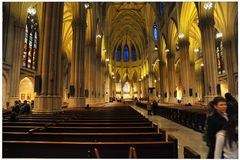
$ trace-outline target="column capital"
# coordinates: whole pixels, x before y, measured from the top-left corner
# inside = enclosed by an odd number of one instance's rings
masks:
[[[228,40],[223,40],[223,44],[222,42],[224,48],[228,48],[231,47],[232,43],[230,39],[226,39]]]
[[[199,27],[202,28],[210,26],[214,26],[215,22],[214,23],[214,18],[210,16],[203,16],[199,18]]]
[[[25,29],[25,25],[23,23],[16,21],[15,20],[14,25],[15,27],[21,29]]]
[[[84,19],[82,18],[77,18],[73,20],[72,23],[72,28],[73,30],[79,27],[80,29],[84,29],[88,26],[87,25]]]
[[[167,54],[167,59],[170,59],[175,57],[175,54],[174,54],[170,52],[168,53]]]
[[[183,40],[179,40],[178,44],[180,48],[188,47],[190,44],[190,42],[186,39],[181,39]]]
[[[159,61],[159,65],[161,66],[165,65],[165,62],[163,61]]]

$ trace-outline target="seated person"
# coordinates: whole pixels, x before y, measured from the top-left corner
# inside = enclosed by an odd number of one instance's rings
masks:
[[[90,107],[88,103],[85,108],[86,110],[90,110]]]

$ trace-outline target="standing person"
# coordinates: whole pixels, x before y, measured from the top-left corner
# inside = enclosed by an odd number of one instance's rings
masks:
[[[216,139],[216,133],[221,130],[224,129],[227,123],[228,119],[226,112],[227,107],[226,102],[226,100],[222,97],[216,97],[213,99],[214,111],[212,115],[208,117],[207,122],[207,135],[209,142],[209,150],[207,159],[208,158],[214,158],[214,154]]]
[[[15,105],[13,106],[12,111],[13,112],[17,114],[19,114],[20,110],[20,105],[19,107],[18,101],[15,101]]]
[[[229,159],[238,159],[238,116],[236,115],[234,115],[230,117],[225,130],[220,130],[216,135],[216,142],[214,156],[215,159],[222,159],[220,158]]]
[[[229,117],[235,114],[238,114],[238,103],[236,99],[229,93],[226,93],[225,96],[227,104],[227,111],[226,111]]]
[[[151,108],[152,108],[149,98],[147,102],[147,107],[148,115],[151,115]]]
[[[153,103],[152,107],[153,105],[152,110],[153,108],[153,114],[156,115],[156,113],[158,105],[156,100],[154,100]]]

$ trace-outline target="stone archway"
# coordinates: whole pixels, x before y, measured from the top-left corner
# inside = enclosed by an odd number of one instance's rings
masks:
[[[19,99],[22,101],[26,100],[29,101],[34,100],[35,96],[34,89],[34,85],[33,80],[30,80],[32,79],[28,77],[24,77],[20,82],[19,87]]]

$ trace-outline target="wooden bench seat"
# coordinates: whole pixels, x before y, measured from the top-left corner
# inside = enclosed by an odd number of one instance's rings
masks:
[[[129,133],[64,133],[44,132],[34,132],[30,134],[31,133],[23,132],[3,132],[3,140],[14,141],[14,140],[23,141],[64,141],[83,142],[87,142],[85,141],[94,142],[103,142],[120,141],[125,142],[130,141],[128,142],[141,141],[165,141],[164,137],[162,133],[150,132]]]
[[[2,125],[5,126],[43,126],[47,124],[53,124],[59,126],[64,126],[81,127],[103,127],[101,126],[110,127],[115,127],[119,126],[119,127],[123,126],[128,127],[133,126],[150,126],[153,124],[150,122],[138,122],[120,123],[108,123],[110,122],[104,123],[106,122],[100,123],[88,123],[70,122],[58,122],[60,123],[52,122],[23,122],[19,121],[17,122],[3,122]]]
[[[132,147],[136,148],[138,158],[179,158],[175,155],[174,146],[174,142],[62,142],[40,141],[3,141],[3,158],[84,158],[93,157],[94,148],[97,148],[101,154],[101,158],[128,158],[129,148]],[[90,156],[88,151],[92,153]]]
[[[52,121],[50,122],[59,121],[78,122],[80,123],[85,122],[93,122],[91,123],[103,122],[116,123],[114,122],[121,123],[138,122],[150,122],[146,119],[135,119],[131,120],[127,119],[99,119],[98,120],[94,119],[95,120],[91,119],[55,119],[51,118],[53,119],[19,119],[16,121],[27,122],[47,122]],[[5,122],[9,121],[9,119],[3,119],[3,122]]]
[[[157,133],[157,128],[148,126],[146,127],[54,127],[50,126],[50,127],[42,129],[42,131],[47,132],[70,132],[74,133],[78,132],[81,133],[100,132],[138,132],[152,132],[156,131]],[[37,127],[35,126],[3,126],[3,132],[27,132],[31,129],[33,129]]]

